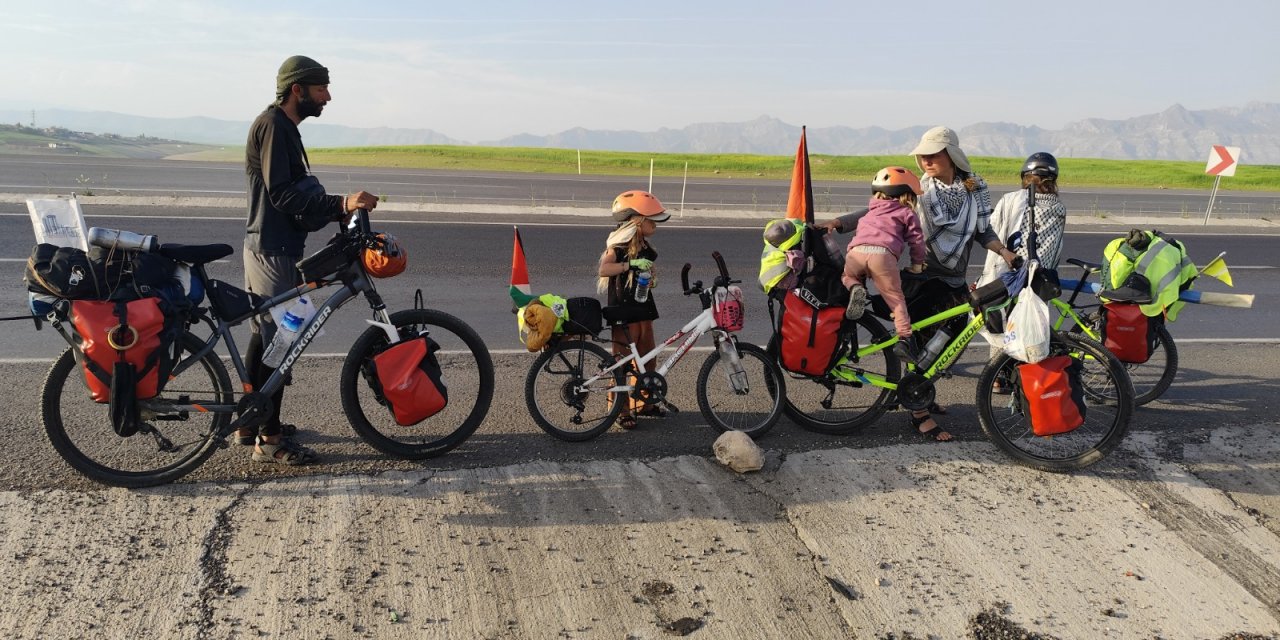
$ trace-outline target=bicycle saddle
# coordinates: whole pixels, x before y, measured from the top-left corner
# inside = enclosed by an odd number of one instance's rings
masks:
[[[192,245],[186,245],[174,243],[164,243],[157,249],[160,255],[173,260],[190,264],[205,264],[231,255],[235,251],[230,245],[222,244]]]
[[[1095,273],[1101,270],[1102,265],[1099,263],[1090,262],[1074,258],[1067,258],[1067,262],[1082,268],[1088,273]]]

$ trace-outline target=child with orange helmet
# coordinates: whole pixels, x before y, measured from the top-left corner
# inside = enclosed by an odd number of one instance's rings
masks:
[[[914,209],[916,198],[921,192],[920,182],[913,173],[902,167],[886,167],[877,173],[872,183],[873,194],[868,211],[858,222],[856,232],[849,245],[842,281],[850,290],[850,298],[846,312],[847,319],[859,319],[863,314],[867,299],[865,280],[868,275],[872,278],[883,299],[892,311],[895,328],[900,340],[894,351],[914,362],[915,356],[910,339],[912,332],[910,318],[898,268],[899,256],[906,247],[910,250],[911,273],[922,273],[926,260],[926,248],[921,228]]]
[[[652,292],[641,302],[636,301],[637,275],[645,271],[651,275],[650,289],[654,286],[654,262],[657,258],[657,253],[647,240],[655,233],[658,223],[668,220],[670,216],[657,198],[645,191],[631,190],[621,194],[612,202],[611,213],[618,226],[608,236],[605,249],[599,258],[597,291],[607,294],[607,305],[620,308],[630,322],[624,326],[611,327],[614,355],[621,357],[628,355],[628,334],[642,355],[655,347],[653,321],[659,317]],[[627,406],[617,421],[625,429],[635,428],[635,418],[631,407]],[[656,405],[649,405],[639,411],[639,415],[662,417],[663,411]],[[646,370],[653,370],[653,362],[646,364]]]

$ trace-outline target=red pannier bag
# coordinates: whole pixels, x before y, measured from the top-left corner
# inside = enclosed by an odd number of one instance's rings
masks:
[[[113,374],[118,363],[128,363],[134,369],[136,399],[148,399],[157,396],[162,385],[162,372],[167,377],[163,360],[166,317],[161,308],[161,301],[153,296],[125,302],[77,300],[71,302],[70,320],[79,338],[80,358],[88,386],[95,402],[107,404],[110,400]]]
[[[1154,349],[1156,340],[1156,329],[1160,320],[1145,315],[1138,304],[1123,302],[1111,302],[1103,305],[1101,330],[1104,346],[1122,362],[1140,364],[1148,361]]]
[[[1038,436],[1051,436],[1070,432],[1082,425],[1087,411],[1084,401],[1081,374],[1082,365],[1079,360],[1066,355],[1048,357],[1036,363],[1018,365],[1025,413],[1031,421],[1033,433]]]
[[[830,369],[839,339],[839,331],[844,318],[845,308],[833,305],[818,309],[803,300],[793,290],[785,295],[779,338],[780,361],[782,368],[792,372],[816,376],[823,375]]]
[[[396,422],[402,426],[412,426],[443,410],[447,404],[447,388],[442,379],[441,370],[436,355],[440,348],[438,344],[426,336],[420,336],[390,346],[372,357],[369,381],[380,401],[389,408]]]

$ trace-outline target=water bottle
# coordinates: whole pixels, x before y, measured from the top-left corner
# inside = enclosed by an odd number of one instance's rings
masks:
[[[928,368],[940,354],[943,349],[950,341],[952,337],[945,329],[939,329],[929,341],[919,359],[918,367],[922,369]]]
[[[636,283],[634,295],[635,302],[640,303],[646,302],[648,298],[651,279],[651,273],[647,271],[640,271],[636,277]]]
[[[303,324],[311,312],[310,301],[304,297],[295,302],[281,317],[278,323],[274,338],[263,353],[263,365],[270,368],[277,368],[281,365]]]
[[[88,230],[87,240],[90,245],[111,249],[134,250],[148,252],[154,252],[160,247],[155,235],[144,235],[122,230],[93,227]]]
[[[731,387],[737,395],[746,394],[749,390],[747,374],[742,364],[738,353],[732,340],[724,339],[717,342],[717,348]]]

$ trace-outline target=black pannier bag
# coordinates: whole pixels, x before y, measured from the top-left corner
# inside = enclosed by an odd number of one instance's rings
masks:
[[[603,329],[602,306],[595,297],[570,297],[566,302],[566,313],[568,317],[562,325],[565,334],[583,334],[596,335]]]

